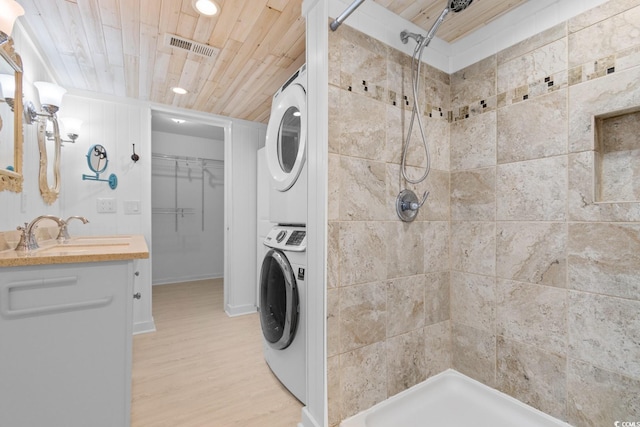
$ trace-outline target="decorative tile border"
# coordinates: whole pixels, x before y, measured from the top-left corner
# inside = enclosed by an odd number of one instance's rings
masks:
[[[428,102],[423,111],[423,116],[430,118],[446,120],[450,123],[460,121],[518,103],[537,98],[552,92],[610,75],[622,69],[631,68],[640,58],[640,45],[591,62],[586,63],[555,74],[546,76],[536,81],[506,91],[494,96],[466,105],[448,110]],[[378,85],[372,85],[366,81],[342,72],[340,87],[345,90],[363,95],[384,103],[409,110],[413,107],[411,97]]]

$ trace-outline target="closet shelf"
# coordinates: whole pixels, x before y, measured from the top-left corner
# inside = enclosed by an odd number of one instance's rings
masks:
[[[193,208],[153,208],[152,210],[152,214],[162,214],[181,215],[183,218],[185,214],[186,215],[195,214],[195,209]]]

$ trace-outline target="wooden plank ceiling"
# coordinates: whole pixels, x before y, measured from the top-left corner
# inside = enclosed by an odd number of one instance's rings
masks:
[[[267,123],[273,94],[305,62],[305,24],[301,12],[301,0],[217,0],[222,10],[216,17],[204,17],[197,14],[191,6],[191,0],[18,0],[27,13],[20,20],[32,35],[64,87],[134,98],[231,117]],[[475,0],[466,13],[450,14],[437,36],[452,42],[527,0]],[[444,0],[376,0],[380,5],[428,30],[448,2]],[[165,42],[165,34],[171,34],[213,47],[213,55],[209,58],[167,46]],[[169,89],[178,85],[190,91],[185,95],[176,95]]]

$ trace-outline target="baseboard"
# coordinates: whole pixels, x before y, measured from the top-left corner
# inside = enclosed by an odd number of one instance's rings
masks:
[[[159,279],[161,280],[154,280],[152,284],[153,286],[179,283],[183,283],[204,280],[222,279],[224,275],[216,275],[212,276],[208,275],[206,276],[193,276],[173,278]]]
[[[302,410],[302,419],[300,423],[298,423],[298,427],[322,427],[322,425],[316,421],[314,417],[310,414],[307,407],[305,406]]]
[[[254,313],[258,310],[255,305],[245,305],[235,306],[225,305],[225,311],[229,317],[233,317],[250,314]]]
[[[155,332],[156,330],[155,323],[152,317],[152,320],[148,321],[134,323],[133,328],[133,335],[135,335],[144,333]]]

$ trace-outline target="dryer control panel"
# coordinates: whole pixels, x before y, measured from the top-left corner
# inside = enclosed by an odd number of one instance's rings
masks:
[[[302,252],[306,250],[306,227],[286,226],[280,226],[280,225],[272,228],[264,240],[264,244],[268,247],[287,251]]]

